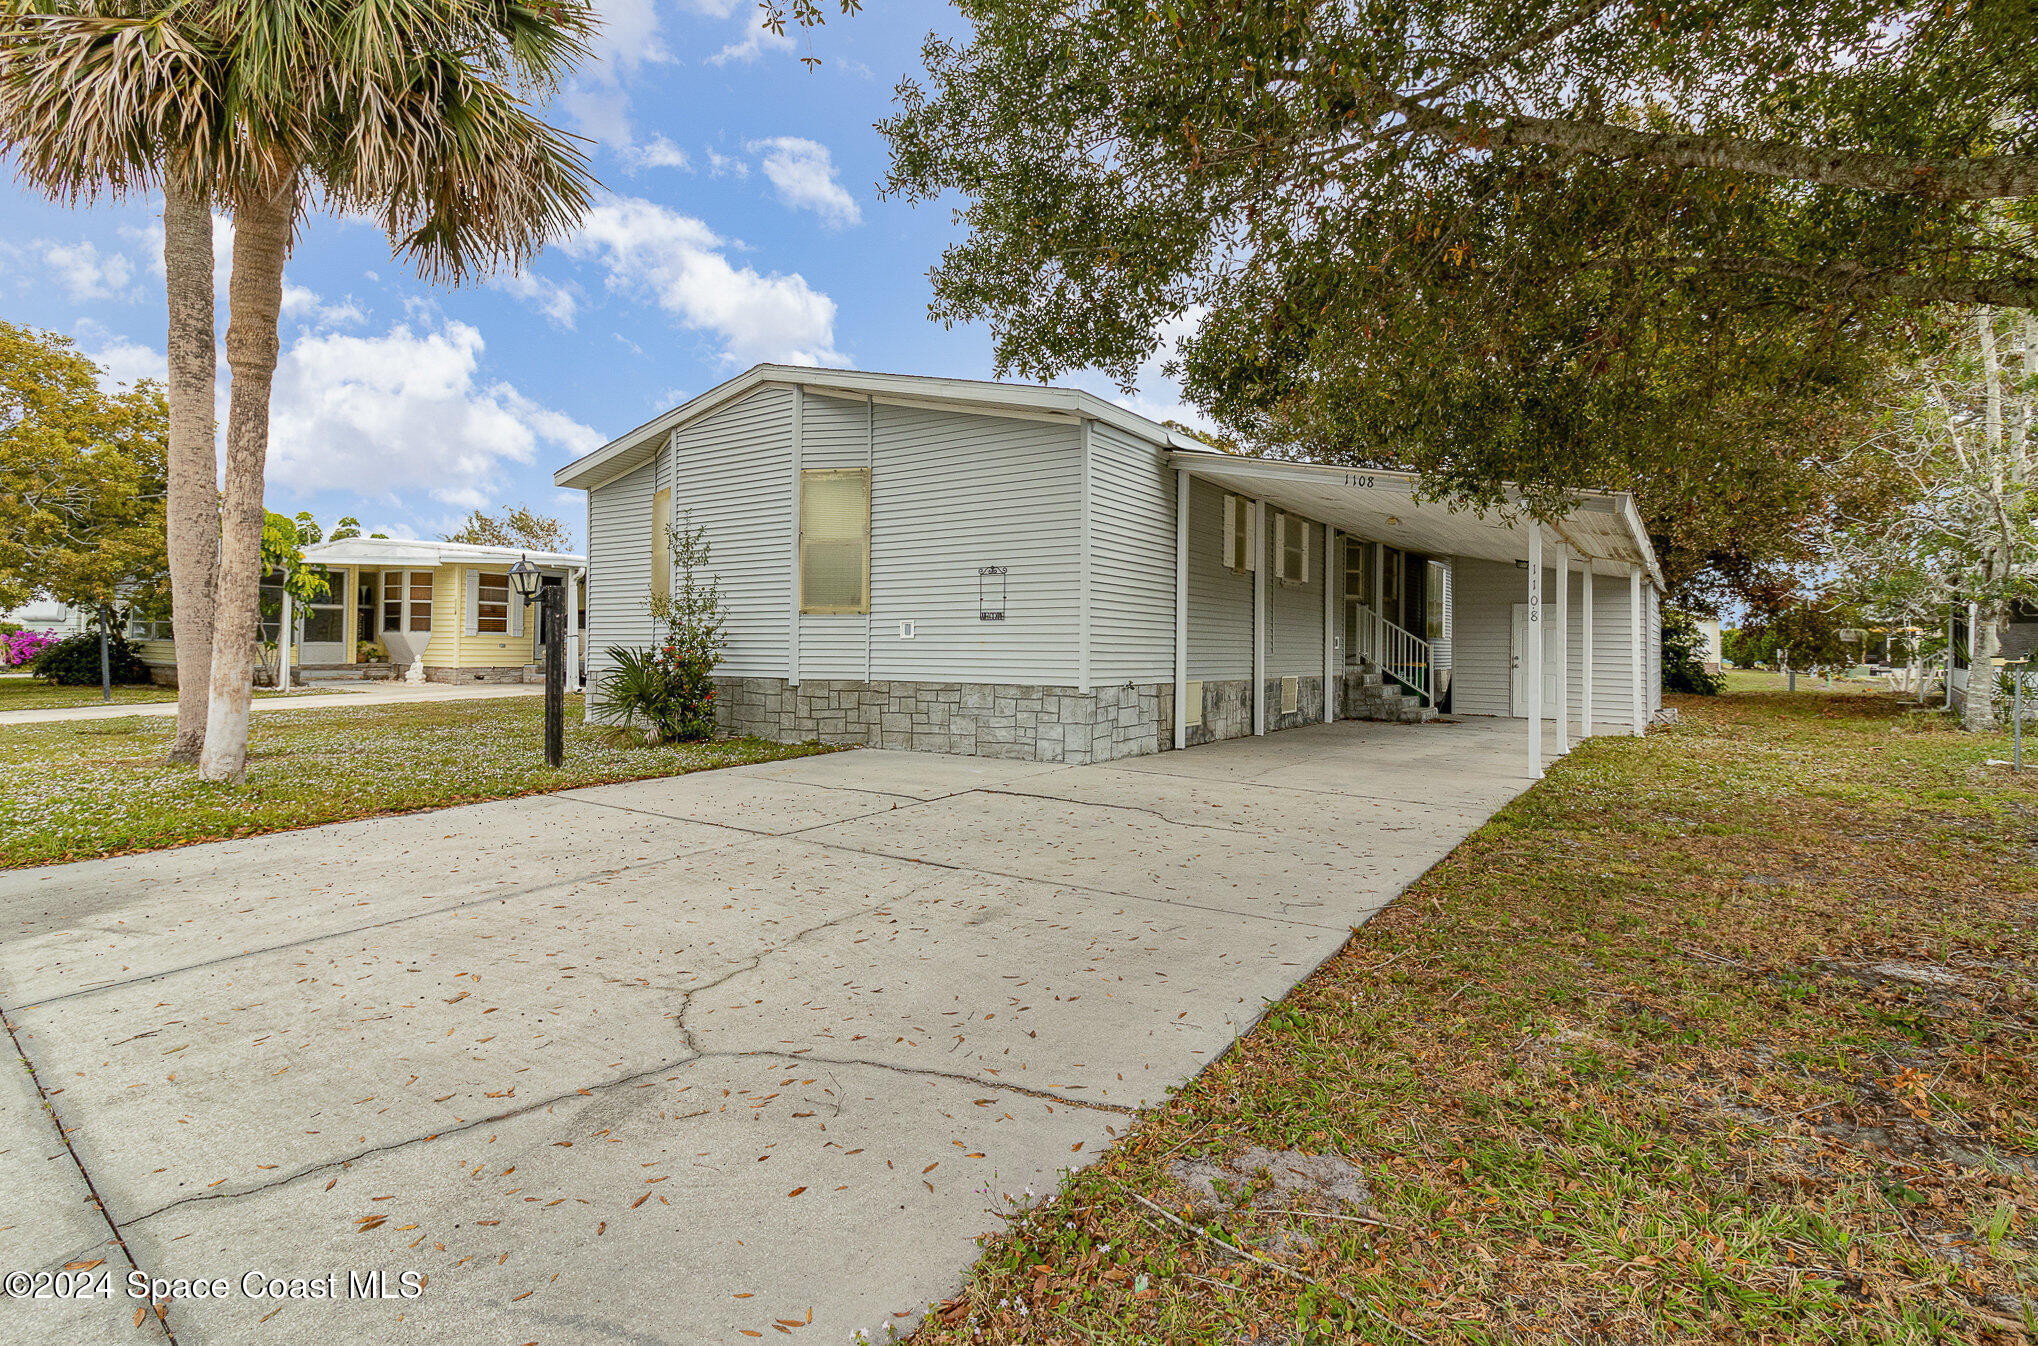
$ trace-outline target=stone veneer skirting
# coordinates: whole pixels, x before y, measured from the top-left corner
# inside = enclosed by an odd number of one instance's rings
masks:
[[[825,744],[857,745],[1079,764],[1154,753],[1172,746],[1172,684],[1113,685],[1084,692],[1072,686],[805,679],[794,687],[781,678],[718,677],[717,721],[724,730],[781,741],[817,740]]]
[[[528,665],[475,667],[425,666],[426,681],[438,683],[467,684],[481,683],[494,684],[516,684],[543,680],[542,665]]]

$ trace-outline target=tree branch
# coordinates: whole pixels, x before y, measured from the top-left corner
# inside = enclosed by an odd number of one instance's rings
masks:
[[[1903,156],[1729,136],[1678,132],[1652,133],[1605,123],[1502,114],[1488,122],[1458,117],[1376,85],[1369,91],[1386,99],[1415,132],[1480,149],[1536,147],[1554,148],[1680,168],[1725,170],[1849,189],[1957,201],[1983,201],[2038,196],[2038,155],[1993,155],[1961,160],[1912,160]]]

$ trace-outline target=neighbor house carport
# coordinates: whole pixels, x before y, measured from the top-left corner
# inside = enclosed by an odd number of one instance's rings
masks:
[[[1421,496],[1419,478],[1410,473],[1246,457],[1223,452],[1177,449],[1168,454],[1177,476],[1175,743],[1185,742],[1190,660],[1189,506],[1191,481],[1201,480],[1250,501],[1253,537],[1264,539],[1269,508],[1312,521],[1322,529],[1323,556],[1334,557],[1341,537],[1439,558],[1517,565],[1529,636],[1514,656],[1523,661],[1522,679],[1507,668],[1507,686],[1523,685],[1526,705],[1510,703],[1509,712],[1525,720],[1529,774],[1542,775],[1545,717],[1552,719],[1557,752],[1567,750],[1574,718],[1583,736],[1612,723],[1642,734],[1654,703],[1647,596],[1661,591],[1662,574],[1632,498],[1619,492],[1570,491],[1567,512],[1554,521],[1537,522],[1518,504],[1483,512]],[[1627,628],[1618,646],[1626,706],[1605,706],[1606,670],[1594,666],[1610,643],[1594,627],[1607,619],[1610,595],[1599,593],[1595,581],[1611,581],[1627,590],[1619,613]],[[1337,648],[1344,596],[1326,582],[1323,617],[1324,720],[1336,719],[1337,698],[1328,691],[1344,669]],[[1261,566],[1253,582],[1253,687],[1265,687],[1269,574]],[[1555,686],[1554,705],[1544,692],[1545,569],[1553,574]],[[1254,733],[1268,732],[1262,696],[1254,696]],[[1575,623],[1570,602],[1574,572],[1582,592]],[[1594,707],[1595,681],[1601,687],[1602,705]]]

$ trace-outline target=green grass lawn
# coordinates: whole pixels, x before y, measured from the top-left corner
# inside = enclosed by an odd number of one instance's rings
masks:
[[[2006,750],[1892,699],[1855,689],[1675,699],[1682,723],[1646,737],[1590,740],[1375,919],[1220,1061],[1049,1200],[988,1241],[964,1294],[929,1319],[927,1342],[1528,1342],[2032,1340],[2038,1322],[2038,1089],[2035,1085],[2038,779],[1982,765]],[[1361,1204],[1338,1204],[1243,1173],[1198,1195],[1184,1163],[1233,1161],[1245,1145],[1350,1159],[1369,1188]]]
[[[19,675],[0,675],[0,711],[87,708],[104,705],[101,686],[60,686],[34,677]],[[176,688],[142,684],[116,686],[111,689],[113,705],[175,702]],[[324,694],[323,689],[292,691],[291,696]],[[265,698],[279,694],[258,688],[254,695]]]
[[[580,724],[577,698],[568,700],[565,765],[555,772],[542,761],[542,698],[520,697],[373,707],[266,711],[251,718],[248,783],[228,787],[199,781],[193,769],[163,760],[174,729],[171,717],[141,716],[9,726],[0,730],[0,867],[40,864],[304,826],[316,823],[805,755],[819,748],[742,739],[648,748],[610,743],[603,731]]]

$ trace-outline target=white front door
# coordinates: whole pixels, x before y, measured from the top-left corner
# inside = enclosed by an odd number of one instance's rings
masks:
[[[1530,689],[1527,680],[1527,660],[1523,657],[1528,641],[1528,604],[1514,604],[1511,649],[1511,691],[1510,714],[1523,718],[1529,713]],[[1547,606],[1543,623],[1542,671],[1543,675],[1542,709],[1544,718],[1553,719],[1557,717],[1558,698],[1556,634],[1553,623],[1547,620]]]

